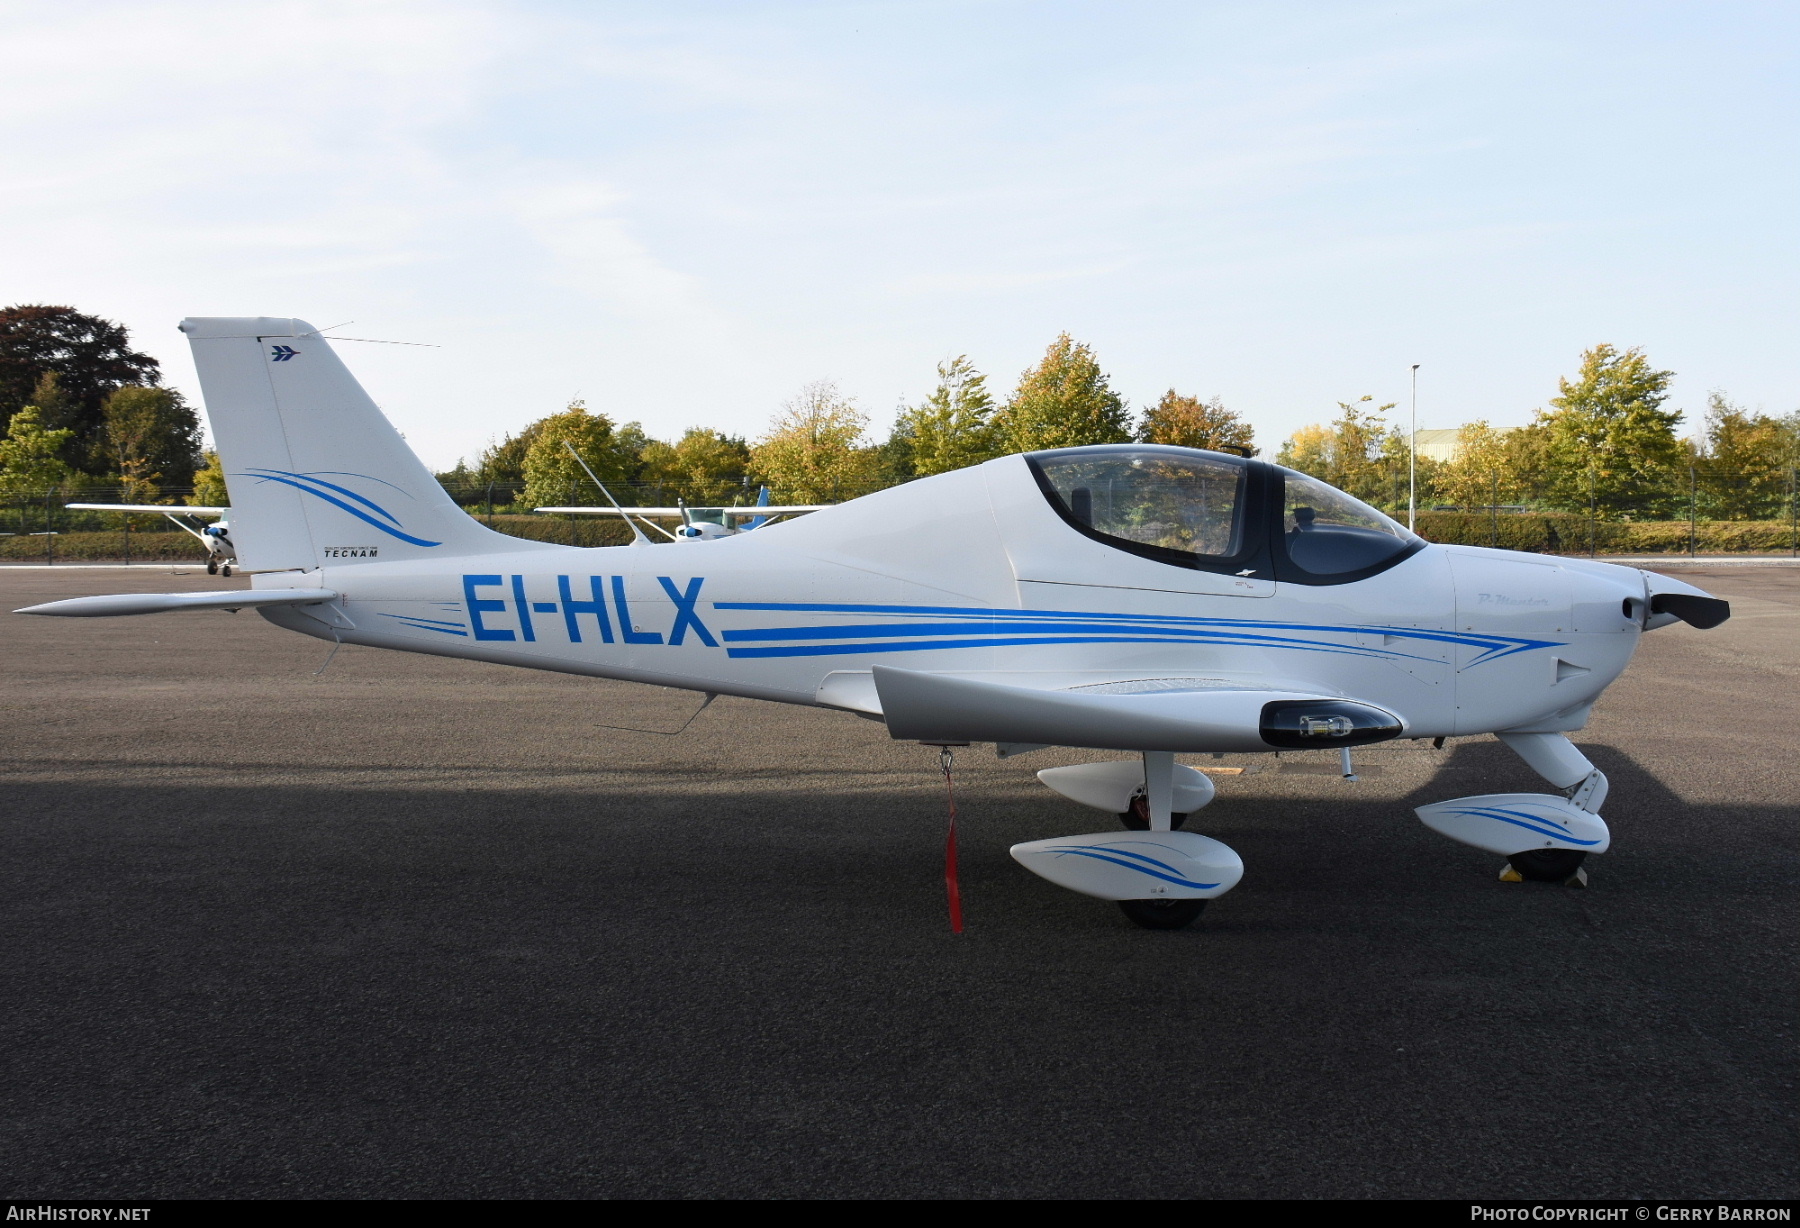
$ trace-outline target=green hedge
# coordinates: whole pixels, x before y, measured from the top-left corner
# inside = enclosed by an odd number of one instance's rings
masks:
[[[1440,543],[1476,545],[1542,553],[1586,553],[1589,547],[1587,518],[1564,514],[1476,513],[1428,511],[1417,514],[1417,532],[1427,540]],[[1622,525],[1598,522],[1594,525],[1596,550],[1616,552],[1622,549]]]
[[[190,562],[204,564],[207,553],[197,540],[187,534],[178,532],[134,532],[130,536],[130,557],[133,562]],[[56,534],[53,547],[55,559],[59,561],[122,561],[126,555],[123,532],[76,531]],[[43,536],[0,536],[0,560],[16,562],[45,562],[46,542]]]
[[[495,515],[492,527],[498,532],[525,539],[593,547],[628,544],[632,539],[629,530],[616,518],[567,518],[532,515]],[[178,531],[133,531],[130,535],[130,557],[133,562],[205,563],[206,551],[192,535]],[[55,560],[120,562],[125,558],[126,540],[122,530],[58,532],[53,545]],[[47,555],[44,536],[0,536],[0,561],[42,563]],[[664,540],[652,529],[648,533],[653,540]]]
[[[1540,553],[1587,554],[1590,529],[1588,518],[1564,513],[1473,513],[1432,511],[1419,513],[1417,524],[1420,535],[1433,542],[1487,546]],[[1701,521],[1694,528],[1694,546],[1700,553],[1783,553],[1794,548],[1794,529],[1791,521]],[[1687,521],[1627,522],[1595,521],[1592,527],[1594,549],[1599,553],[1626,554],[1687,553],[1690,531]]]
[[[568,517],[528,514],[498,514],[492,517],[492,527],[498,532],[525,539],[586,547],[597,547],[629,544],[633,540],[629,528],[615,516],[602,517],[590,516]],[[645,531],[653,541],[667,541],[652,528]],[[489,518],[478,514],[476,518],[485,524]]]

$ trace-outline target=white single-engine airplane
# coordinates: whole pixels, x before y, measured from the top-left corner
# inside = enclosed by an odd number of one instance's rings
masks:
[[[769,502],[769,489],[765,486],[760,489],[758,503],[750,506],[689,507],[685,503],[672,507],[630,506],[590,506],[538,507],[533,511],[544,514],[619,516],[629,524],[634,520],[681,519],[682,525],[673,532],[652,525],[672,540],[714,539],[759,529],[790,515],[820,511],[835,504],[774,505]],[[750,520],[747,526],[733,521]]]
[[[250,591],[102,596],[51,602],[21,612],[81,616],[256,607],[272,623],[321,639],[830,708],[885,722],[892,738],[944,744],[995,742],[1003,755],[1051,745],[1138,752],[1142,758],[1040,771],[1042,782],[1072,800],[1125,818],[1128,829],[1020,843],[1012,856],[1046,880],[1120,905],[1139,925],[1175,929],[1240,880],[1243,863],[1227,845],[1180,827],[1214,795],[1208,777],[1174,761],[1177,753],[1338,750],[1390,740],[1494,733],[1560,793],[1505,793],[1434,802],[1416,812],[1435,831],[1507,858],[1511,878],[1566,881],[1611,840],[1600,812],[1607,780],[1566,738],[1629,661],[1641,633],[1679,620],[1709,628],[1729,617],[1728,605],[1681,581],[1616,565],[1426,542],[1347,495],[1301,473],[1233,455],[1128,443],[1016,455],[902,485],[749,533],[583,550],[492,533],[453,504],[311,325],[287,318],[198,318],[185,321],[223,466]]]
[[[101,504],[73,503],[65,505],[68,509],[133,514],[160,514],[199,541],[207,551],[207,572],[232,576],[237,555],[229,534],[228,508],[200,506]],[[217,517],[216,523],[194,527],[183,518]]]

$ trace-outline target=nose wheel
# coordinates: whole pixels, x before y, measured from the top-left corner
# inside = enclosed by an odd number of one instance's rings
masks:
[[[1512,870],[1524,881],[1565,883],[1576,875],[1587,855],[1585,851],[1552,848],[1530,850],[1510,855],[1507,860]]]
[[[1204,899],[1143,899],[1117,901],[1126,916],[1140,927],[1155,930],[1178,930],[1186,927],[1201,915],[1208,901]]]

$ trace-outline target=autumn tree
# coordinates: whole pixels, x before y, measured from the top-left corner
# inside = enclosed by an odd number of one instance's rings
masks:
[[[1303,427],[1287,440],[1277,455],[1277,463],[1317,477],[1361,499],[1392,504],[1391,473],[1393,466],[1384,415],[1395,407],[1393,403],[1368,408],[1374,397],[1366,395],[1356,401],[1338,403],[1339,415],[1328,424]]]
[[[1483,418],[1461,427],[1455,457],[1439,468],[1432,486],[1437,497],[1464,510],[1472,510],[1516,497],[1517,487],[1509,462],[1506,438],[1509,433],[1494,428]]]
[[[1583,509],[1591,504],[1603,518],[1667,513],[1677,502],[1686,476],[1681,445],[1674,432],[1683,414],[1663,408],[1674,373],[1655,369],[1638,347],[1622,351],[1603,343],[1584,353],[1575,379],[1559,379],[1559,394],[1535,421],[1543,429],[1544,493],[1558,506]]]
[[[1181,395],[1171,388],[1159,399],[1156,405],[1146,410],[1138,428],[1138,439],[1143,442],[1208,450],[1239,451],[1254,456],[1253,428],[1236,413],[1227,408],[1219,397],[1204,401],[1197,397]]]
[[[643,447],[643,481],[670,487],[691,504],[714,504],[727,502],[742,492],[751,461],[749,448],[744,440],[706,428],[690,428],[674,445],[654,440]]]
[[[777,498],[802,502],[833,502],[861,494],[876,479],[877,461],[874,449],[863,446],[868,417],[840,393],[834,381],[822,380],[807,384],[772,418],[768,432],[751,448],[752,472],[771,487]]]
[[[69,428],[49,429],[45,427],[40,407],[27,405],[11,416],[6,437],[0,440],[0,494],[15,498],[39,494],[55,486],[67,487],[77,475],[61,458],[61,453],[75,433]]]
[[[640,461],[630,436],[616,427],[607,415],[591,413],[579,398],[562,414],[552,415],[533,424],[535,431],[520,468],[525,484],[525,502],[532,506],[561,505],[594,506],[606,504],[605,496],[597,489],[567,445],[571,445],[601,482],[611,484],[632,480]]]
[[[1000,454],[999,443],[991,422],[994,406],[984,375],[976,370],[965,354],[941,361],[937,366],[938,384],[922,404],[902,410],[896,430],[910,442],[910,470],[922,477],[975,465]]]
[[[1063,333],[1049,346],[1041,362],[1022,374],[1018,387],[995,419],[1006,453],[1129,441],[1133,434],[1128,407],[1101,370],[1091,348]]]
[[[490,444],[480,455],[473,470],[473,476],[478,482],[507,486],[522,484],[525,480],[524,465],[526,456],[549,420],[547,416],[528,424],[515,435],[510,433],[498,442]]]
[[[207,449],[203,454],[203,465],[194,473],[192,493],[188,501],[190,505],[221,507],[229,505],[228,487],[220,458],[216,450]]]
[[[132,349],[125,326],[68,307],[37,304],[0,308],[0,418],[9,418],[27,403],[38,406],[44,430],[71,429],[65,460],[98,473],[105,467],[104,401],[117,389],[126,385],[156,385],[160,379],[158,360]],[[55,375],[55,395],[40,395],[46,375]]]
[[[201,462],[201,435],[198,417],[176,390],[161,387],[125,386],[112,393],[103,404],[104,454],[118,477],[126,502],[153,502],[159,498],[161,486],[190,487]]]
[[[1701,447],[1693,459],[1698,483],[1712,517],[1723,519],[1758,519],[1779,516],[1791,496],[1790,485],[1795,464],[1794,439],[1781,420],[1734,406],[1721,391],[1711,392]]]

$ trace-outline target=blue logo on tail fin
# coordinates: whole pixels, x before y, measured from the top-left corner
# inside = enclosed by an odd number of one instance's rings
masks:
[[[268,469],[253,469],[246,472],[229,475],[283,484],[317,497],[390,536],[416,546],[433,547],[443,543],[423,539],[405,532],[400,519],[372,500],[342,485],[327,481],[315,475]],[[355,477],[385,485],[393,485],[379,479],[357,474],[340,474],[333,472],[333,476]],[[351,500],[362,507],[355,506],[345,500]]]

